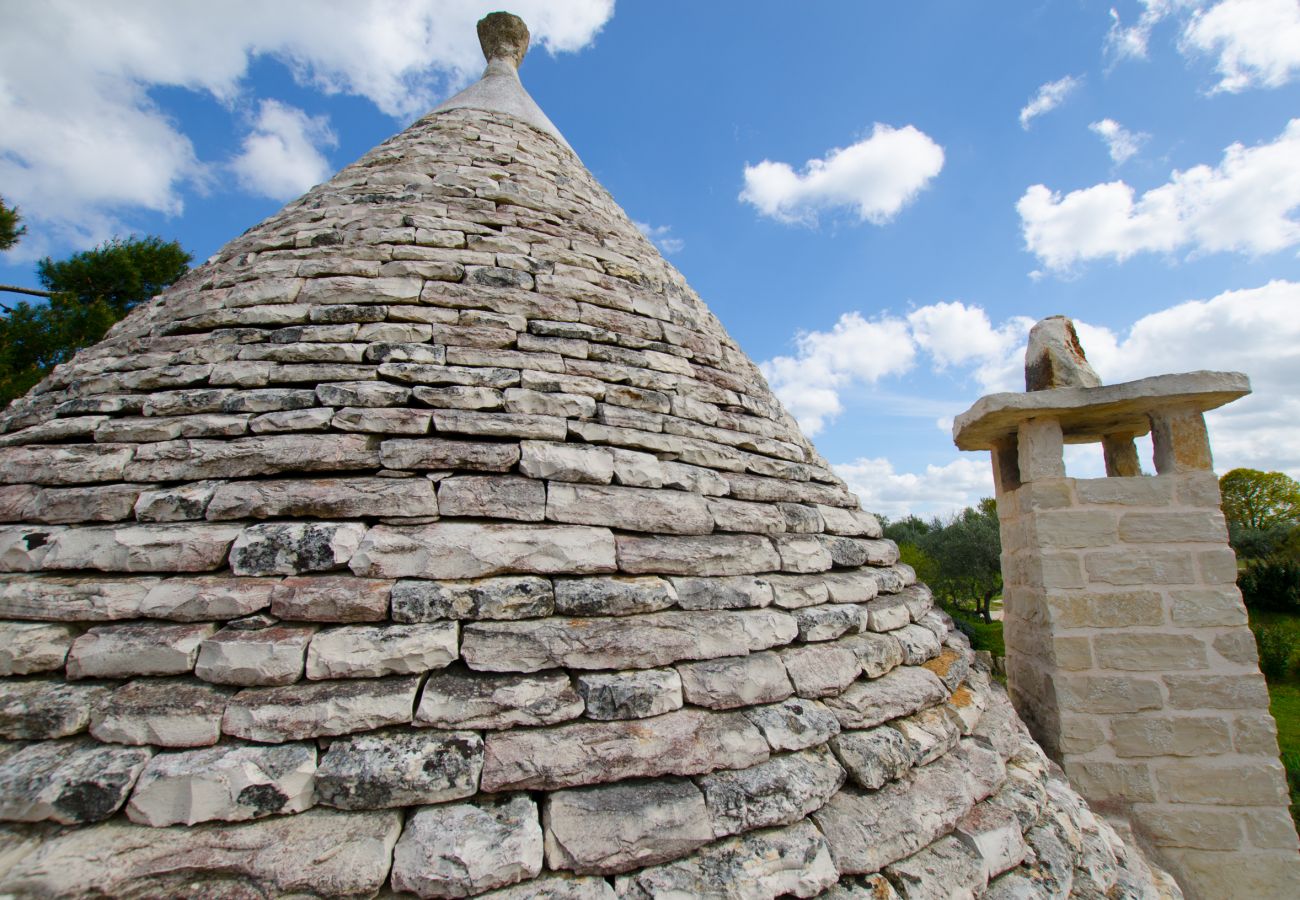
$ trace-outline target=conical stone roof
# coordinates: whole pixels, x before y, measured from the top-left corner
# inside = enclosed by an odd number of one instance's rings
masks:
[[[723,327],[580,163],[548,121],[530,114],[512,67],[522,56],[517,20],[488,19],[491,88],[473,87],[232,243],[9,408],[0,442],[0,737],[0,892],[17,896],[371,896],[382,890],[428,897],[575,898],[998,896],[1156,896],[1152,873],[1052,768],[930,594],[804,437]]]

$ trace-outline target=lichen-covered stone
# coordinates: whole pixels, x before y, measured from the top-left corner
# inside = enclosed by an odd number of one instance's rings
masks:
[[[186,752],[154,755],[140,776],[125,813],[132,822],[157,827],[179,824],[188,825],[211,821],[242,821],[271,815],[303,812],[314,804],[313,783],[317,765],[316,748],[309,744],[289,744],[277,746],[248,746],[228,745]]]
[[[543,806],[544,847],[548,868],[588,874],[613,874],[683,856],[714,838],[702,792],[688,779],[667,778],[645,782],[640,781],[556,791],[548,795]]]
[[[68,742],[44,742],[27,745],[8,753],[0,766],[0,819],[29,822],[51,820],[65,824],[80,824],[101,821],[120,809],[152,753],[149,749],[100,745],[85,738]]]
[[[584,712],[583,699],[574,689],[566,673],[545,673],[537,675],[489,675],[453,671],[433,674],[425,683],[415,715],[416,725],[448,729],[469,728],[495,730],[526,726],[550,725],[576,718]]]
[[[654,576],[610,576],[612,577],[554,578],[555,612],[562,615],[577,616],[620,616],[661,611],[675,605],[678,599],[676,589],[670,581]]]
[[[367,526],[356,522],[279,522],[248,526],[239,535],[230,552],[230,569],[237,575],[295,575],[300,573],[326,571],[344,566],[361,545]]]
[[[875,790],[884,784],[901,776],[917,762],[914,753],[908,741],[899,730],[885,726],[865,730],[843,731],[831,740],[831,747],[855,784],[870,790]]]
[[[392,588],[392,618],[399,622],[426,622],[444,619],[471,620],[507,620],[533,618],[551,614],[555,605],[554,592],[549,579],[533,576],[484,578],[464,581],[399,580]]]
[[[67,662],[67,674],[70,679],[130,677],[141,675],[175,675],[188,673],[193,670],[202,643],[215,632],[215,625],[197,623],[184,625],[128,624],[98,626],[90,629],[74,641],[69,651]]]
[[[86,729],[93,714],[111,693],[111,687],[100,684],[86,684],[66,683],[56,678],[34,678],[30,679],[6,679],[0,682],[0,737],[11,739],[46,740],[74,735]]]
[[[714,835],[720,837],[761,828],[795,823],[825,804],[844,782],[846,774],[828,748],[822,747],[777,756],[747,769],[721,771],[700,777],[697,782],[704,794]]]
[[[543,837],[536,804],[524,794],[514,794],[467,803],[438,805],[417,810],[408,820],[394,851],[391,876],[393,890],[413,893],[420,897],[462,897],[532,878],[540,872],[543,859]]]
[[[757,727],[773,751],[800,750],[823,744],[840,732],[839,722],[825,706],[818,702],[799,699],[789,699],[782,703],[748,708],[742,711],[746,718]]]
[[[606,721],[611,720],[646,718],[681,708],[684,702],[682,680],[676,669],[668,668],[578,674],[574,679],[577,691],[585,703],[585,715],[589,718]]]
[[[935,675],[927,670],[914,667],[902,667],[874,680],[856,682],[841,694],[826,699],[826,704],[838,718],[842,727],[848,729],[868,728],[940,703],[947,699],[947,690]]]
[[[388,624],[375,626],[343,626],[320,631],[312,637],[306,656],[306,674],[309,679],[371,678],[389,675],[420,674],[447,666],[458,657],[458,626],[453,622],[411,624]]]
[[[118,688],[92,712],[90,732],[100,742],[163,747],[200,747],[215,744],[220,736],[220,725],[229,692],[186,679],[139,679]]]
[[[417,677],[324,682],[277,687],[245,689],[231,698],[223,718],[222,729],[225,734],[250,740],[271,743],[345,734],[410,722],[419,681]]]
[[[315,794],[320,804],[345,809],[361,810],[421,805],[471,797],[477,792],[482,762],[483,742],[477,733],[468,731],[437,732],[381,731],[372,734],[356,735],[334,741],[321,758],[315,779]]]
[[[744,707],[781,701],[790,696],[794,691],[780,657],[775,653],[763,652],[745,656],[729,657],[698,662],[678,664],[677,670],[680,675],[685,700],[694,705],[717,709]]]
[[[712,578],[696,577],[675,577],[670,579],[677,593],[678,605],[684,609],[737,609],[766,607],[772,603],[773,591],[771,584],[767,579],[755,576],[725,576]]]
[[[550,790],[635,777],[700,774],[719,768],[742,768],[764,761],[769,754],[765,740],[741,714],[682,709],[651,718],[612,722],[571,723],[550,728],[494,733],[487,735],[482,785],[484,791],[523,789]]]
[[[525,882],[479,895],[484,900],[618,900],[614,890],[604,878],[592,876],[572,876],[560,874],[544,874]]]

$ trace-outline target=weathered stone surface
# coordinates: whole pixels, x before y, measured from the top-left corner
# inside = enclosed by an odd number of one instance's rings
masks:
[[[814,573],[826,571],[832,568],[833,559],[829,550],[817,536],[795,534],[793,535],[774,535],[772,539],[780,556],[780,569],[785,572],[806,573]]]
[[[487,734],[482,789],[488,791],[521,789],[548,790],[640,777],[701,774],[719,768],[743,768],[768,759],[767,745],[757,730],[741,714],[682,709],[651,718],[614,722],[575,723],[540,729]]]
[[[48,446],[13,446],[0,448],[0,483],[72,484],[122,480],[127,466],[131,461],[136,448],[129,446],[108,444],[88,445],[71,444]],[[154,479],[145,477],[138,480],[149,481]]]
[[[76,629],[65,625],[37,623],[0,622],[0,676],[22,675],[62,669],[69,649],[77,633]]]
[[[20,747],[6,756],[0,770],[0,819],[30,822],[51,820],[65,824],[97,822],[110,816],[122,806],[152,753],[150,749],[105,746],[86,739],[68,742],[41,742]]]
[[[328,571],[345,565],[361,545],[367,526],[356,522],[278,522],[247,526],[239,535],[230,551],[230,569],[237,575],[293,575],[306,572]]]
[[[233,619],[256,613],[268,607],[279,579],[236,578],[224,575],[164,579],[143,585],[147,589],[135,608],[140,616],[190,622]],[[117,590],[109,591],[108,596],[119,596],[126,593],[124,581],[117,584]]]
[[[704,793],[714,835],[720,837],[760,828],[795,823],[823,806],[845,781],[845,773],[828,748],[822,747],[778,756],[747,769],[719,771],[699,778],[697,782]]]
[[[1066,316],[1052,316],[1040,320],[1030,331],[1025,358],[1025,373],[1026,391],[1036,391],[1067,387],[1099,387],[1102,382],[1087,360],[1072,321]]]
[[[169,747],[200,747],[215,744],[220,736],[220,724],[229,693],[213,686],[193,683],[190,679],[141,679],[117,689],[91,713],[90,734],[102,742]]]
[[[896,885],[902,896],[910,898],[931,897],[974,896],[985,887],[987,880],[979,853],[955,836],[947,836],[916,853],[887,867],[885,871],[889,879]]]
[[[439,509],[432,482],[422,478],[356,478],[244,481],[224,483],[216,490],[205,516],[210,520],[287,517],[327,518],[396,517],[438,516]]]
[[[143,522],[168,522],[202,520],[211,501],[222,482],[211,480],[141,491],[133,509],[136,519]]]
[[[772,504],[735,500],[708,500],[708,509],[713,518],[714,524],[718,531],[761,533],[784,533],[787,529],[786,519],[781,509]]]
[[[782,703],[745,709],[741,713],[761,732],[772,751],[799,750],[823,744],[840,731],[838,720],[825,706],[818,702],[799,699],[789,699]]]
[[[69,684],[57,679],[7,679],[0,682],[0,737],[11,739],[45,740],[73,735],[86,729],[93,714],[111,693],[111,687],[91,684]]]
[[[632,617],[596,618],[552,618],[513,622],[478,622],[464,627],[461,655],[469,667],[480,671],[528,672],[557,667],[583,669],[650,668],[684,660],[712,659],[762,647],[753,645],[748,621],[741,612],[691,613],[669,611]]]
[[[444,439],[440,438],[422,438],[418,439],[392,439],[384,441],[381,448],[382,463],[385,468],[423,470],[466,469],[480,471],[501,472],[508,471],[520,458],[519,444]]]
[[[717,709],[727,709],[776,702],[788,698],[794,691],[780,658],[776,653],[765,652],[744,656],[729,657],[677,665],[677,671],[681,677],[684,699],[694,705]]]
[[[614,577],[554,578],[555,611],[561,615],[582,616],[618,616],[661,611],[674,605],[678,600],[676,588],[670,581],[653,576],[612,576]]]
[[[942,702],[947,698],[947,691],[937,677],[926,669],[903,666],[877,679],[856,682],[841,694],[825,701],[844,729],[864,729]]]
[[[215,626],[210,624],[165,625],[152,623],[99,626],[92,628],[73,642],[67,658],[67,674],[70,679],[128,677],[140,675],[172,675],[188,673],[194,668],[201,643],[215,632]]]
[[[874,790],[904,774],[916,763],[915,757],[907,740],[899,730],[885,726],[867,730],[843,731],[831,740],[831,747],[855,784],[870,790]]]
[[[592,876],[572,876],[557,874],[543,874],[524,883],[479,895],[484,900],[617,900],[617,894],[604,878]]]
[[[59,489],[51,488],[40,490],[17,520],[52,524],[90,522],[94,521],[113,522],[131,518],[140,489],[139,485],[121,484]]]
[[[552,521],[576,524],[603,525],[629,530],[665,534],[700,535],[713,531],[713,521],[702,497],[681,491],[601,485],[570,484],[557,482],[548,486],[546,504],[546,518]]]
[[[851,649],[857,656],[863,672],[868,678],[878,678],[891,671],[903,663],[903,653],[898,641],[891,635],[866,632],[861,634],[849,636],[841,640],[838,645]]]
[[[261,742],[278,743],[315,737],[339,735],[410,722],[420,679],[408,677],[313,683],[278,687],[244,689],[231,698],[223,718],[222,729],[225,734]]]
[[[890,632],[890,636],[897,640],[903,652],[903,662],[908,665],[919,665],[939,655],[941,648],[940,641],[931,630],[916,624],[911,624]]]
[[[314,804],[313,783],[317,767],[317,749],[308,743],[266,747],[229,745],[187,752],[154,755],[140,776],[126,811],[130,821],[155,827],[213,821],[243,821],[275,814],[303,812]]]
[[[888,727],[898,730],[907,742],[915,765],[924,765],[943,755],[956,746],[962,735],[962,722],[948,704],[942,704],[890,722]]]
[[[783,896],[814,897],[836,883],[839,877],[824,838],[810,822],[801,822],[785,828],[764,830],[720,841],[684,860],[659,865],[616,879],[615,889],[619,897],[634,900],[673,897],[722,897],[743,900],[767,900]]]
[[[792,616],[782,611],[766,609],[757,610],[740,610],[711,614],[721,618],[717,621],[738,621],[745,632],[748,649],[753,652],[787,644],[795,640],[797,633],[797,624]],[[700,614],[696,614],[696,620],[703,627],[707,627],[714,620],[701,618]]]
[[[787,609],[797,609],[826,603],[830,597],[829,589],[825,581],[819,576],[772,574],[763,577],[772,585],[774,605]]]
[[[858,677],[863,667],[852,649],[835,644],[821,644],[788,648],[779,653],[797,694],[801,697],[811,699],[839,694]]]
[[[191,893],[196,880],[213,889],[254,890],[263,895],[365,896],[374,894],[386,881],[392,849],[402,828],[400,812],[345,813],[323,810],[311,810],[295,815],[273,817],[258,822],[224,826],[181,827],[161,829],[117,822],[69,832],[45,843],[10,872],[4,887],[22,896],[162,896]]]
[[[526,573],[543,574],[597,574],[615,571],[614,537],[608,529],[577,526],[489,524],[461,522],[443,522],[417,527],[376,526],[370,529],[350,565],[357,575],[376,577],[410,577],[440,579],[467,579],[504,574]]]
[[[664,779],[557,791],[548,795],[543,807],[544,847],[548,868],[591,874],[613,874],[679,857],[714,839],[703,795],[688,779]]]
[[[991,879],[1019,864],[1029,853],[1019,822],[1013,813],[990,802],[978,803],[961,821],[954,832],[955,836],[973,849],[979,857],[984,880]]]
[[[320,384],[316,387],[315,394],[318,401],[325,406],[342,407],[376,407],[397,406],[406,403],[411,394],[409,389],[390,384],[364,381]]]
[[[708,578],[696,577],[675,577],[670,579],[676,591],[678,606],[684,609],[707,610],[757,608],[769,606],[772,602],[773,591],[770,582],[764,577],[743,575]]]
[[[320,761],[315,780],[315,795],[321,804],[343,809],[363,810],[437,803],[473,796],[477,792],[484,745],[479,735],[472,731],[441,732],[381,731],[372,734],[356,735],[333,741]]]
[[[793,613],[799,627],[799,636],[801,640],[812,642],[833,640],[846,633],[859,631],[862,624],[862,609],[854,604],[829,604],[818,606],[798,609]]]
[[[395,891],[407,891],[421,897],[462,897],[532,878],[540,872],[543,859],[543,837],[536,804],[523,793],[459,804],[448,804],[420,809],[410,816],[393,853],[392,886]]]
[[[438,484],[438,495],[442,516],[453,516],[501,518],[532,522],[539,522],[546,518],[547,492],[545,485],[541,482],[526,477],[481,475],[477,476],[459,476],[445,479]]]
[[[865,628],[876,633],[891,632],[911,624],[911,616],[905,600],[897,595],[882,595],[864,606],[866,617]]]
[[[869,538],[880,538],[881,528],[875,516],[859,509],[848,509],[818,504],[816,508],[821,515],[826,533],[849,536],[861,536]]]
[[[317,622],[376,622],[387,618],[392,581],[381,579],[366,579],[344,575],[340,576],[301,576],[285,578],[276,585],[271,595],[271,611],[273,615],[286,620]]]
[[[371,678],[389,675],[418,674],[447,666],[458,657],[458,625],[454,622],[343,626],[320,631],[312,639],[306,655],[306,676],[312,680],[343,678]]]
[[[550,725],[576,718],[583,714],[583,700],[574,689],[567,674],[561,673],[534,675],[485,675],[460,671],[434,674],[426,681],[415,715],[416,725],[448,729],[465,728],[494,730],[526,726]]]
[[[446,581],[400,580],[392,588],[392,618],[399,622],[424,622],[445,619],[476,620],[515,620],[551,615],[555,605],[552,586],[548,579],[532,576],[487,578],[464,581]]]
[[[604,673],[579,674],[575,678],[576,688],[585,703],[587,717],[598,720],[618,720],[650,717],[681,708],[683,704],[683,690],[681,677],[675,669],[649,669]]]
[[[331,420],[331,426],[339,431],[386,434],[424,434],[429,431],[432,418],[432,413],[415,409],[399,408],[381,408],[347,407],[336,411]]]
[[[302,677],[306,649],[316,629],[311,626],[292,626],[273,624],[270,618],[256,617],[229,625],[202,642],[194,673],[205,681],[220,684],[246,686],[270,686],[291,684]]]
[[[827,573],[818,577],[827,588],[830,601],[837,603],[865,603],[876,597],[880,590],[881,582],[879,570],[861,569],[856,571]]]
[[[373,438],[359,435],[299,435],[295,434],[241,438],[230,440],[180,440],[139,446],[127,470],[130,480],[146,482],[252,477],[295,471],[340,471],[377,468],[378,448]]]
[[[93,569],[109,572],[201,572],[216,569],[223,564],[228,550],[240,531],[239,526],[194,524],[106,526],[64,529],[52,534],[38,567],[52,570]]]
[[[609,449],[578,444],[532,441],[521,441],[520,471],[528,477],[540,480],[597,484],[610,484],[614,473],[614,455]]]
[[[811,815],[826,838],[839,871],[845,874],[874,872],[926,846],[953,827],[981,799],[996,789],[1003,776],[1003,764],[997,753],[968,739],[956,750],[928,766],[914,769],[904,778],[887,783],[879,790],[868,793],[850,787],[840,791],[822,808]]]
[[[617,538],[619,569],[632,574],[718,575],[744,575],[781,569],[781,560],[768,538],[756,535],[717,535],[695,536],[645,537],[619,534]]]

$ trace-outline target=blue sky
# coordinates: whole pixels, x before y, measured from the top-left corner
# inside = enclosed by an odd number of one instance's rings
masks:
[[[1241,369],[1253,377],[1257,394],[1210,418],[1219,471],[1239,465],[1300,472],[1300,1],[1282,0],[1072,0],[999,6],[949,0],[905,4],[560,0],[521,0],[512,6],[532,27],[535,45],[521,71],[526,86],[590,168],[706,300],[868,507],[891,515],[943,513],[992,492],[986,458],[953,449],[948,421],[985,392],[1020,389],[1024,335],[1033,320],[1057,312],[1075,317],[1092,361],[1107,382],[1198,368]],[[21,205],[31,230],[24,244],[0,259],[0,282],[34,285],[33,258],[70,252],[115,234],[150,233],[180,240],[198,260],[387,137],[477,75],[482,66],[472,22],[497,4],[452,0],[200,4],[159,0],[114,3],[0,1],[0,195]],[[1072,474],[1097,474],[1101,453],[1083,448],[1066,460]]]

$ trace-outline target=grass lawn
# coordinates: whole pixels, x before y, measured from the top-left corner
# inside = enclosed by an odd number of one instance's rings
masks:
[[[1270,709],[1277,726],[1282,761],[1287,771],[1291,800],[1292,817],[1300,824],[1300,681],[1293,667],[1287,676],[1269,679]],[[1258,633],[1261,628],[1284,629],[1294,635],[1290,645],[1300,652],[1300,616],[1252,610],[1250,614],[1252,628]]]

